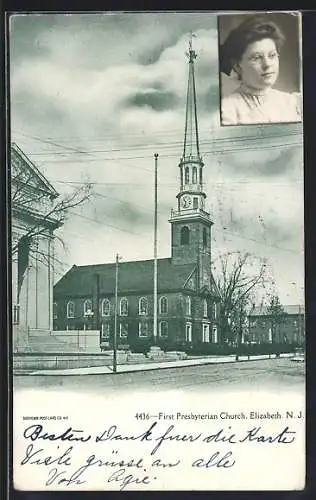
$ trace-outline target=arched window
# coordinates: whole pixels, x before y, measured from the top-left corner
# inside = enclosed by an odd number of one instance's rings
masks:
[[[147,315],[148,313],[148,303],[147,298],[143,297],[139,299],[139,315]]]
[[[159,305],[160,314],[167,314],[168,312],[168,301],[167,297],[164,297],[164,296],[160,298]]]
[[[198,209],[198,199],[199,198],[195,197],[193,199],[193,209]]]
[[[146,321],[140,321],[139,324],[139,337],[147,337],[148,335],[148,322]]]
[[[120,315],[123,316],[127,316],[128,314],[128,302],[127,298],[121,298],[120,303]]]
[[[192,170],[192,183],[195,184],[197,183],[197,167],[194,166]]]
[[[189,182],[189,167],[185,167],[185,184],[188,184]]]
[[[187,324],[186,322],[186,331],[185,329],[186,342],[192,342],[192,324],[188,322]]]
[[[109,339],[110,337],[110,324],[108,323],[102,323],[101,326],[101,338],[104,339]]]
[[[213,304],[213,319],[216,320],[217,318],[217,304],[215,301]]]
[[[206,247],[207,245],[207,232],[206,228],[203,228],[203,246]]]
[[[207,299],[203,299],[203,316],[206,318],[208,315],[208,308]]]
[[[202,172],[202,168],[200,168],[199,171],[199,182],[202,186],[203,181]]]
[[[128,324],[126,323],[120,323],[120,329],[119,333],[121,338],[127,338],[128,336]]]
[[[180,238],[180,244],[183,245],[189,244],[190,236],[190,231],[188,227],[187,226],[183,226],[181,229]]]
[[[159,324],[159,333],[160,337],[168,337],[168,325],[167,321],[161,321]]]
[[[186,297],[185,308],[185,312],[187,316],[190,316],[191,314],[191,297],[189,296]]]
[[[218,333],[217,326],[213,326],[212,331],[212,342],[214,343],[218,343]]]
[[[101,308],[102,316],[109,316],[110,314],[110,309],[111,307],[109,299],[103,299]]]
[[[207,324],[203,324],[202,327],[202,342],[209,343],[210,341],[210,332],[209,325]]]
[[[53,304],[53,319],[57,319],[58,315],[57,310],[57,304],[55,301]]]
[[[75,306],[74,302],[70,301],[67,304],[67,318],[74,318],[75,316]]]
[[[91,315],[92,311],[92,301],[89,299],[84,301],[84,315],[87,316]]]

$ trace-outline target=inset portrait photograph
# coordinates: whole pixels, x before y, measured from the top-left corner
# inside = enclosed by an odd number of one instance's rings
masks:
[[[219,56],[220,90],[220,109],[222,125],[239,125],[248,124],[300,122],[302,118],[301,67],[301,56],[300,13],[260,13],[224,15],[218,16]]]

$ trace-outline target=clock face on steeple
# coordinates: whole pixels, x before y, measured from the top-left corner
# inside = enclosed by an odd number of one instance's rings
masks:
[[[188,195],[186,195],[181,198],[181,204],[182,208],[190,208],[190,207],[192,204],[192,198]]]

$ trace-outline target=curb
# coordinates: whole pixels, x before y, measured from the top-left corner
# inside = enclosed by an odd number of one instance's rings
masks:
[[[73,376],[77,377],[105,375],[119,375],[128,373],[132,373],[170,369],[183,368],[195,366],[216,365],[231,364],[272,359],[293,358],[295,354],[291,353],[291,354],[278,358],[274,355],[265,357],[261,357],[256,359],[241,359],[237,360],[235,359],[219,361],[206,360],[199,363],[185,364],[179,364],[175,366],[150,366],[150,364],[144,366],[140,369],[135,369],[135,365],[129,369],[125,369],[122,371],[113,372],[112,367],[90,367],[93,368],[108,368],[108,371],[101,371],[98,373],[67,373],[67,370],[43,370],[42,374],[40,370],[32,371],[18,371],[13,372],[13,375],[18,376],[44,376],[42,377],[51,376]],[[120,366],[128,366],[126,365],[117,365]],[[63,373],[59,372],[63,371]]]

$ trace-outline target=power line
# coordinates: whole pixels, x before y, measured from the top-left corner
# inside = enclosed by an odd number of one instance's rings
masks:
[[[266,246],[275,248],[282,251],[299,254],[304,252],[300,252],[293,249],[289,249],[284,247],[280,247],[276,245],[269,243],[265,241],[260,241],[256,239],[230,231],[223,227],[221,231],[224,235],[229,233],[231,236],[252,241],[262,246]],[[71,213],[74,215],[90,221],[99,224],[103,225],[131,234],[135,236],[144,236],[140,233],[137,233],[129,231],[120,227],[106,222],[102,222],[96,219],[91,218],[71,211],[67,213]]]
[[[81,218],[85,219],[94,223],[102,225],[116,229],[120,231],[128,233],[133,235],[142,237],[143,235],[140,233],[136,233],[112,224],[110,224],[107,222],[100,221],[97,219],[92,218],[72,211],[68,211],[68,213],[72,213],[71,214]]]
[[[59,160],[45,160],[45,164],[53,164],[57,163],[61,164],[80,163],[103,162],[107,161],[136,160],[148,159],[152,158],[152,153],[151,155],[118,157],[103,157],[84,159],[66,159],[61,161]],[[234,148],[222,150],[216,150],[208,151],[204,152],[203,157],[210,155],[225,155],[233,153],[242,152],[242,153],[249,152],[258,151],[258,147],[245,147],[243,148]],[[290,147],[297,147],[303,145],[300,143],[287,143],[285,144],[271,145],[265,146],[261,146],[259,150],[267,150],[280,149]],[[160,154],[160,158],[170,158],[179,157],[179,154]],[[130,168],[136,168],[150,172],[151,170],[138,167],[134,166]]]
[[[272,128],[270,124],[268,127],[257,125],[255,129],[257,134],[254,136],[249,135],[235,136],[237,138],[243,139],[251,137],[266,138],[273,137],[279,135],[279,136],[297,134],[302,135],[303,131],[301,124],[290,124],[278,126],[276,123]],[[98,134],[94,133],[91,136],[84,134],[85,141],[103,141],[107,139],[121,139],[123,133],[111,133],[107,132],[107,133]],[[172,131],[164,129],[159,129],[152,132],[155,137],[176,136],[183,135],[183,127],[179,128],[173,127]],[[52,142],[52,141],[59,142],[83,140],[82,137],[77,136],[64,136],[46,137],[45,140]],[[133,138],[138,137],[144,139],[144,132],[131,132],[130,130],[124,132],[124,138]],[[39,137],[16,130],[12,130],[12,132],[18,134],[38,140],[43,139]],[[216,128],[211,133],[216,136],[217,131]],[[231,137],[230,136],[225,139],[230,141]],[[286,127],[286,133],[283,132]],[[272,129],[273,133],[270,133]]]
[[[161,147],[165,150],[172,149],[176,147],[180,149],[182,146],[182,141],[166,142],[159,142],[141,144],[135,144],[108,149],[95,149],[83,151],[76,148],[72,148],[61,145],[60,146],[69,151],[50,151],[36,152],[30,153],[34,156],[68,155],[88,155],[92,154],[120,152],[126,151],[139,150],[137,151],[146,150],[145,151],[152,147]],[[282,138],[285,139],[299,134],[293,133],[272,135],[267,137],[250,136],[248,137],[243,136],[229,137],[219,137],[210,141],[208,140],[201,141],[200,144],[209,145],[211,141],[215,144],[237,143],[245,143],[258,142],[254,145],[260,145],[261,142],[267,142],[267,140]],[[48,140],[41,139],[37,137],[36,139],[46,143],[55,144]],[[272,144],[270,145],[264,144],[265,147],[270,146],[279,146]]]
[[[20,132],[17,132],[21,135],[25,137],[31,138],[41,142],[57,146],[68,150],[72,150],[73,152],[80,153],[89,154],[89,153],[82,151],[77,148],[70,146],[66,146],[62,144],[54,142],[54,141],[48,139],[44,139],[36,136],[34,136]]]

